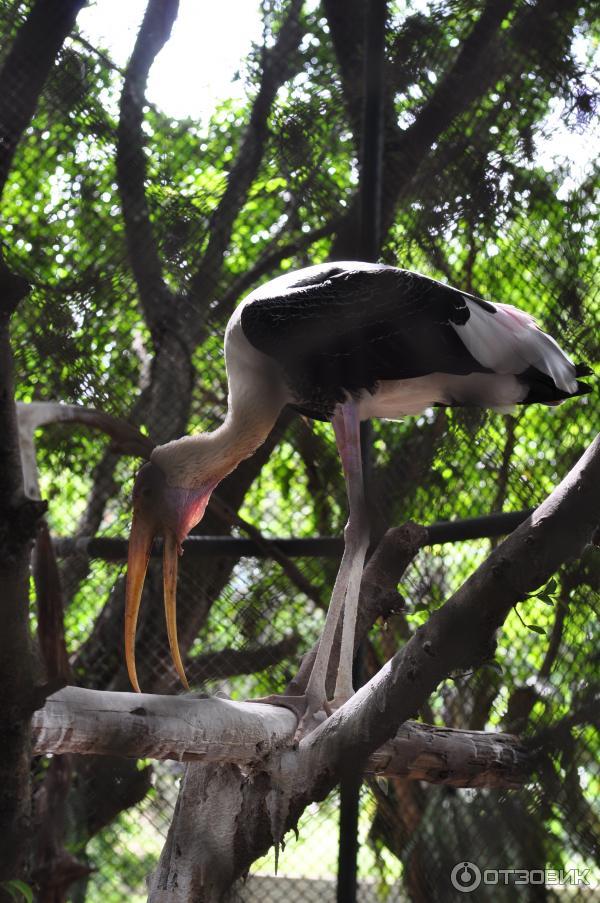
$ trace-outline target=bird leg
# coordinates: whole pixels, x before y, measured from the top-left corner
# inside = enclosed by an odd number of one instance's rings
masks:
[[[299,721],[295,739],[300,740],[353,695],[352,672],[354,653],[354,637],[360,584],[369,540],[369,526],[364,494],[360,436],[360,424],[357,407],[353,400],[336,407],[332,422],[344,473],[349,504],[349,517],[344,533],[345,545],[317,652],[304,694],[300,696],[273,695],[253,701],[281,705],[294,711]],[[326,680],[336,631],[342,611],[343,615],[340,655],[333,700],[327,701]]]
[[[341,705],[353,695],[352,668],[354,653],[354,637],[360,584],[369,540],[369,526],[364,494],[360,438],[360,424],[356,402],[348,401],[336,409],[332,422],[345,476],[349,507],[349,518],[344,532],[345,548],[331,598],[326,620],[315,660],[306,689],[307,708],[299,729],[303,734],[312,719],[318,719]],[[342,634],[339,663],[333,700],[329,703],[326,696],[326,678],[336,629],[343,610]]]

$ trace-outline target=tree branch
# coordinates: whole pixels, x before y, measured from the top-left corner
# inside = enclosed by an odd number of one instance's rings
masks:
[[[281,261],[292,256],[305,249],[320,239],[330,236],[336,229],[341,221],[341,217],[335,217],[324,224],[306,232],[301,232],[298,236],[279,246],[274,249],[270,248],[258,259],[256,263],[234,280],[230,287],[220,299],[220,305],[227,309],[248,291],[264,276],[274,271]]]
[[[87,426],[101,431],[113,439],[113,450],[148,459],[155,445],[150,438],[142,433],[133,425],[124,419],[81,405],[74,405],[51,401],[45,402],[38,401],[25,403],[17,401],[17,410],[21,447],[28,448],[27,473],[33,477],[33,465],[35,461],[35,450],[33,439],[35,430],[41,427],[60,422]]]
[[[255,703],[240,703],[217,698],[196,699],[188,696],[177,697],[126,693],[112,693],[68,687],[49,697],[44,708],[35,713],[32,726],[33,750],[35,755],[71,753],[86,755],[109,755],[237,765],[247,768],[259,766],[266,756],[291,742],[296,725],[295,715],[283,708]],[[439,728],[408,721],[392,740],[377,751],[366,764],[367,772],[459,786],[509,787],[522,785],[529,772],[530,762],[518,738],[511,735]]]
[[[188,766],[175,815],[160,862],[151,885],[150,901],[169,903],[186,900],[191,889],[198,899],[215,900],[274,842],[278,843],[310,802],[324,798],[347,769],[360,770],[373,753],[396,734],[403,723],[419,709],[439,683],[455,670],[476,666],[493,654],[495,633],[516,603],[547,580],[562,563],[580,554],[598,527],[600,504],[600,435],[546,501],[497,549],[407,643],[381,671],[294,749],[283,749],[248,775],[231,765],[219,770],[195,764]],[[202,848],[217,800],[221,800],[221,831],[210,850]],[[198,809],[199,792],[204,794],[202,806]],[[177,888],[171,877],[177,869]]]
[[[122,207],[130,262],[138,288],[140,300],[148,328],[156,341],[170,304],[174,299],[163,277],[162,266],[147,203],[145,188],[146,171],[145,142],[142,128],[146,83],[150,69],[156,57],[169,38],[178,12],[179,0],[149,0],[130,61],[127,66],[120,103],[120,114],[117,132],[116,165],[117,181]]]
[[[65,39],[73,28],[78,12],[85,4],[85,0],[56,0],[51,5],[45,0],[36,0],[27,18],[19,30],[15,40],[6,57],[0,70],[0,196],[3,191],[20,138],[33,117],[43,87]]]
[[[217,678],[228,678],[236,675],[253,674],[272,667],[279,662],[294,655],[300,642],[300,636],[293,634],[274,644],[242,649],[227,649],[207,653],[185,660],[185,667],[189,682],[193,687]],[[177,677],[166,690],[173,693],[180,692],[181,684]]]
[[[233,226],[257,173],[262,158],[267,135],[268,118],[278,89],[290,76],[301,36],[299,17],[303,0],[289,0],[288,12],[272,47],[263,48],[260,85],[252,107],[249,122],[235,161],[229,173],[225,190],[211,219],[208,244],[199,267],[191,281],[189,297],[192,302],[200,298],[207,298],[216,283],[222,267],[223,256],[229,244]],[[195,324],[192,328],[195,342],[202,325],[194,311]]]
[[[381,745],[436,687],[438,683],[454,671],[477,666],[490,657],[495,647],[495,633],[514,606],[528,594],[545,583],[561,564],[580,554],[590,540],[600,521],[600,440],[599,435],[572,470],[539,508],[499,546],[450,599],[446,602],[377,675],[323,725],[303,741],[310,758],[321,760],[326,755],[329,769],[337,763],[339,769],[341,751],[367,756],[374,747]]]
[[[540,0],[533,6],[527,5],[517,13],[510,28],[500,29],[501,24],[515,4],[514,0],[489,0],[463,45],[454,63],[440,80],[432,94],[409,127],[402,131],[394,121],[390,122],[390,105],[386,105],[382,222],[383,236],[390,227],[398,205],[424,161],[428,158],[432,146],[457,119],[500,78],[511,75],[515,67],[522,73],[524,59],[532,60],[543,46],[549,24],[561,35],[568,35],[571,30],[562,24],[572,20],[578,6],[577,0]],[[358,217],[359,199],[356,195],[349,207],[332,249],[333,259],[356,254],[359,249]],[[352,72],[352,66],[340,61],[340,70],[348,77]],[[341,41],[336,44],[336,51],[342,54],[345,45]],[[356,90],[349,87],[344,91],[348,96]]]

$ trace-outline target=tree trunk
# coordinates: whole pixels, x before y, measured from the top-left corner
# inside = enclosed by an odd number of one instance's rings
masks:
[[[13,391],[12,360],[9,337],[10,316],[29,289],[26,282],[14,276],[0,263],[0,573],[2,629],[0,635],[0,801],[0,882],[23,876],[27,858],[30,829],[30,770],[29,737],[30,717],[36,706],[32,659],[28,625],[29,560],[37,523],[45,508],[45,504],[27,499],[24,493]]]
[[[35,689],[28,619],[29,565],[32,545],[38,523],[45,509],[45,503],[27,498],[24,491],[16,411],[13,394],[12,359],[9,334],[10,317],[29,290],[28,284],[10,271],[0,258],[0,573],[2,628],[0,635],[0,836],[0,883],[23,876],[29,853],[31,807],[29,731],[31,714],[41,702],[45,691]],[[0,68],[0,196],[7,181],[18,144],[33,116],[46,80],[85,0],[35,0]],[[3,889],[0,894],[11,896]]]

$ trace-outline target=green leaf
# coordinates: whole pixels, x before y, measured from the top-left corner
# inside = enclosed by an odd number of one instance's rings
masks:
[[[18,879],[13,879],[8,881],[2,882],[1,887],[3,887],[13,900],[19,901],[24,898],[29,903],[33,903],[33,890],[28,884]]]
[[[547,592],[543,592],[535,597],[545,604],[552,606],[554,605],[555,599],[550,596]]]
[[[546,635],[546,633],[545,629],[537,625],[530,624],[526,624],[526,627],[530,630],[535,632],[541,635]]]

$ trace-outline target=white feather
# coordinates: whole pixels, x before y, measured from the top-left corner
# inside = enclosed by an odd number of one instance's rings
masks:
[[[460,375],[437,372],[421,377],[399,380],[384,380],[379,383],[374,393],[364,391],[359,400],[359,415],[361,419],[372,418],[397,419],[407,415],[417,414],[436,404],[452,405],[456,404],[488,408],[504,413],[510,413],[516,404],[524,400],[527,389],[513,374],[479,373]]]
[[[510,305],[494,304],[496,313],[491,313],[469,298],[465,298],[470,314],[468,321],[463,325],[451,324],[469,351],[479,363],[501,374],[520,374],[532,365],[553,379],[556,386],[565,391],[571,393],[577,390],[575,367],[553,338],[542,331],[530,315]]]

